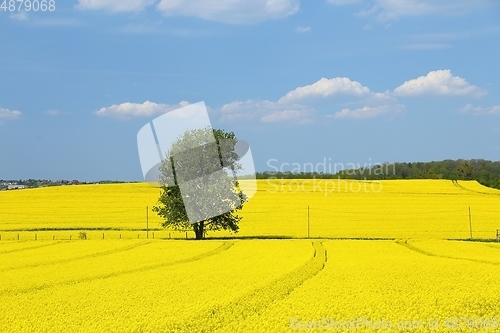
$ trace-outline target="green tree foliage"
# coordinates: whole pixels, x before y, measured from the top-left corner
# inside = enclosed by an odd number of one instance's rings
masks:
[[[462,179],[469,180],[471,180],[473,176],[474,170],[474,168],[470,162],[466,160],[464,160],[460,162],[457,168],[457,170],[459,173]]]
[[[480,159],[464,160],[448,160],[427,162],[399,163],[386,163],[353,169],[343,170],[334,174],[311,172],[307,173],[303,172],[299,173],[281,172],[267,172],[257,173],[257,178],[333,178],[379,180],[388,179],[439,179],[462,180],[475,180],[484,185],[490,187],[500,189],[500,161],[491,161]]]
[[[178,230],[193,228],[197,239],[204,238],[206,231],[229,230],[233,232],[238,232],[241,219],[237,214],[246,198],[244,194],[238,190],[238,182],[221,169],[223,167],[237,171],[242,167],[237,163],[238,155],[235,149],[237,139],[234,133],[221,130],[208,128],[187,131],[174,142],[161,165],[159,178],[161,189],[158,205],[153,207],[153,211],[164,219],[163,226]],[[199,222],[191,224],[189,215],[186,206],[200,216],[206,216],[213,212],[221,211],[218,215],[208,218],[200,218]]]

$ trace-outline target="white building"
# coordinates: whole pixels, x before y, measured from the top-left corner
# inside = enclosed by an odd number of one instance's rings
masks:
[[[25,185],[9,184],[7,188],[8,190],[19,189],[23,189],[27,187]]]

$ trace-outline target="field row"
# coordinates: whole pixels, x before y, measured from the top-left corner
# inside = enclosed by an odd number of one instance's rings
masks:
[[[204,332],[211,331],[234,332],[285,332],[313,325],[330,325],[365,320],[359,331],[370,330],[369,323],[377,320],[398,325],[402,322],[437,320],[441,326],[450,318],[473,318],[481,321],[483,330],[488,332],[487,321],[491,323],[500,313],[500,244],[431,240],[364,241],[250,240],[220,241],[167,241],[157,240],[118,240],[74,242],[54,241],[0,243],[0,314],[1,332],[53,332],[60,331],[83,332]],[[450,331],[440,326],[439,331]]]
[[[134,231],[126,230],[104,230],[100,231],[92,230],[52,230],[30,231],[0,231],[0,242],[5,241],[34,241],[57,240],[66,240],[70,241],[81,240],[102,240],[137,239],[190,239],[194,238],[194,233],[192,229],[187,231],[179,231],[162,229],[160,230],[151,230],[147,233],[146,230],[138,230]]]

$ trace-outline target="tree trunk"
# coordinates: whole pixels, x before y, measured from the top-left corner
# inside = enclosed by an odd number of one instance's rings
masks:
[[[201,222],[194,224],[193,225],[194,230],[195,234],[197,240],[199,240],[203,239],[204,233],[204,221],[201,221]]]

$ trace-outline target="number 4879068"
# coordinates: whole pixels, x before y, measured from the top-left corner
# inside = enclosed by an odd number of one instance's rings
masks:
[[[25,11],[30,12],[28,11],[36,12],[55,11],[56,7],[56,3],[55,0],[0,0],[1,4],[0,7],[0,11],[7,11],[11,12],[20,11]]]

